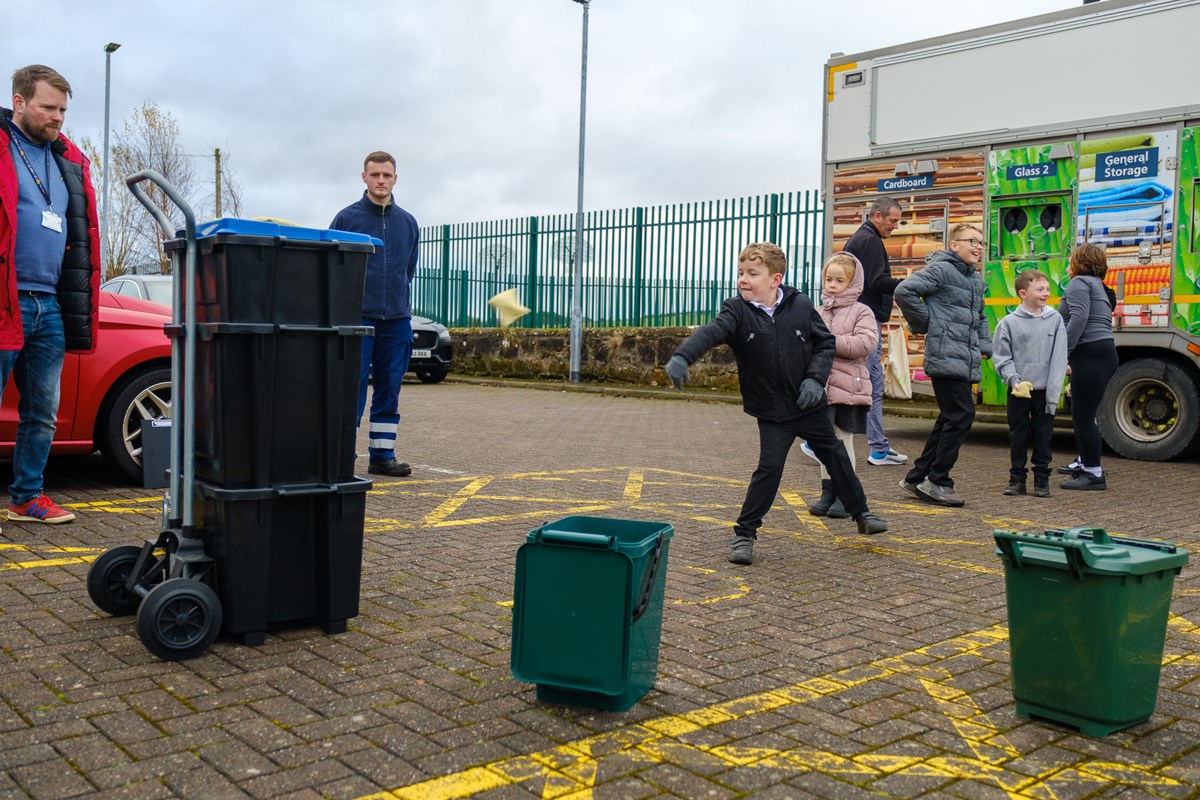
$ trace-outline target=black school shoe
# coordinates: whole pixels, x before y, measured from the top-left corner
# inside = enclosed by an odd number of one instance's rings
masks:
[[[1097,477],[1085,472],[1080,472],[1074,477],[1060,483],[1060,487],[1065,490],[1107,490],[1106,480],[1103,475]]]
[[[370,461],[368,469],[369,474],[374,474],[395,477],[404,477],[411,474],[411,467],[406,463],[400,462],[394,458],[384,460],[371,462]]]

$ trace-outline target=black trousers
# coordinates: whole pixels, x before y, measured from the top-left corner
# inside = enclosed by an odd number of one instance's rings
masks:
[[[1032,389],[1030,398],[1013,397],[1010,388],[1007,400],[1007,418],[1010,434],[1010,479],[1023,483],[1027,477],[1026,461],[1027,447],[1032,444],[1032,456],[1030,460],[1035,478],[1049,478],[1052,453],[1053,414],[1046,413],[1046,389]]]
[[[1096,419],[1096,414],[1106,388],[1117,370],[1119,363],[1114,342],[1111,338],[1077,345],[1067,358],[1071,369],[1071,403],[1072,419],[1079,456],[1084,466],[1098,468],[1101,464],[1102,439]]]
[[[961,446],[969,432],[975,416],[974,398],[971,381],[946,378],[930,377],[939,409],[939,414],[922,452],[917,458],[905,478],[906,482],[916,484],[928,478],[933,484],[950,488],[955,487],[950,472],[957,460]]]
[[[757,531],[774,502],[782,477],[788,453],[797,438],[804,439],[829,473],[835,492],[850,516],[857,516],[868,509],[865,494],[844,446],[835,436],[826,403],[799,417],[782,422],[758,421],[760,441],[759,462],[751,479],[741,511],[734,528],[735,535],[757,538]]]

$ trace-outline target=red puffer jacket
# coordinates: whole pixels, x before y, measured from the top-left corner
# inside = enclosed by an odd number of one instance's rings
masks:
[[[67,241],[62,270],[57,287],[68,351],[82,354],[94,351],[97,338],[101,267],[97,206],[90,173],[90,163],[79,148],[61,134],[52,149],[69,193],[66,224]],[[0,350],[16,350],[23,346],[23,331],[18,302],[14,257],[17,229],[17,175],[9,144],[12,111],[0,107]]]

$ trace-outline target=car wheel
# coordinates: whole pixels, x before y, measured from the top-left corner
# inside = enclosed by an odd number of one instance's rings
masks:
[[[153,368],[134,373],[121,381],[112,389],[112,402],[106,403],[102,416],[98,422],[98,445],[106,460],[118,471],[134,483],[142,484],[142,448],[141,425],[143,421],[170,417],[172,395],[171,372],[169,368]]]
[[[414,371],[418,378],[422,383],[433,384],[441,382],[447,376],[448,372],[444,370],[424,369],[419,369]]]

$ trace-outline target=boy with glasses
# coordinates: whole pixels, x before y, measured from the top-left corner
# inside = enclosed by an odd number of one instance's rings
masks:
[[[984,312],[984,280],[977,270],[983,255],[984,242],[981,230],[973,224],[961,223],[951,228],[948,249],[933,254],[925,267],[900,283],[895,292],[895,299],[911,331],[925,335],[924,371],[930,377],[939,409],[939,415],[922,451],[900,484],[901,488],[918,498],[942,505],[963,506],[965,501],[954,492],[954,482],[950,474],[975,417],[973,384],[981,380],[981,358],[991,356],[992,342]]]

